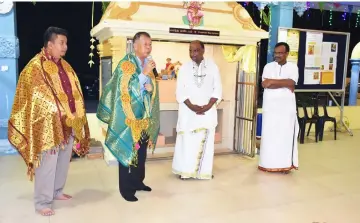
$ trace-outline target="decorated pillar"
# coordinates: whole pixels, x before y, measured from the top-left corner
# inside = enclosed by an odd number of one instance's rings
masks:
[[[112,37],[107,41],[109,41],[112,59],[112,72],[114,72],[120,60],[126,55],[127,51],[127,39],[126,37],[122,37],[116,36],[117,37]]]
[[[7,139],[7,129],[8,121],[11,111],[15,93],[18,73],[17,66],[17,61],[19,54],[19,44],[18,39],[16,35],[16,26],[15,9],[12,1],[1,1],[0,4],[0,72],[0,141]]]
[[[277,4],[273,4],[269,7],[271,7],[271,16],[269,30],[269,38],[268,49],[267,62],[272,62],[273,60],[273,50],[277,42],[278,36],[278,28],[281,27],[292,28],[293,24],[293,16],[294,2],[280,2]]]
[[[359,81],[360,61],[360,43],[358,43],[354,48],[351,55],[351,59],[350,60],[352,65],[351,72],[351,76],[349,94],[349,106],[356,106],[357,104],[358,87]]]
[[[352,68],[351,69],[351,78],[350,82],[349,99],[349,106],[356,106],[357,104],[358,85],[359,81],[359,71],[360,59],[351,59]]]
[[[97,45],[97,52],[101,60],[102,57],[104,57],[104,44],[101,43]]]

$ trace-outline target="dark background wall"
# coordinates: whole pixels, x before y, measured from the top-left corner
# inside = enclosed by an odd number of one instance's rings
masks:
[[[88,64],[90,49],[90,36],[92,12],[92,2],[37,2],[35,5],[30,2],[16,2],[17,32],[20,44],[19,70],[22,70],[24,67],[33,56],[40,51],[43,45],[43,32],[50,26],[55,26],[63,28],[69,32],[68,43],[68,51],[66,57],[66,59],[78,73],[80,77],[87,75],[97,76],[99,72],[98,63],[99,59],[96,53],[94,58],[95,64],[91,69]],[[96,25],[99,21],[102,13],[101,8],[101,2],[95,2],[94,24]]]

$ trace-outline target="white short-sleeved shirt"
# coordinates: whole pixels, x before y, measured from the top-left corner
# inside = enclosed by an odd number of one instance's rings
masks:
[[[263,72],[262,79],[264,80],[265,78],[270,79],[292,79],[297,85],[299,75],[298,72],[298,68],[296,64],[289,62],[283,65],[280,65],[276,62],[272,62],[265,65]]]
[[[263,111],[292,111],[296,112],[296,103],[295,94],[287,88],[279,88],[277,89],[265,89],[263,99]],[[267,64],[264,68],[263,72],[262,79],[292,79],[297,85],[299,75],[298,72],[298,68],[296,64],[289,62],[283,65],[280,65],[276,62],[272,62]]]

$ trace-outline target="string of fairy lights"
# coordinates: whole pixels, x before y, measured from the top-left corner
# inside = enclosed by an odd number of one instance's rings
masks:
[[[305,13],[301,15],[309,20],[311,12],[310,11],[311,8],[315,9],[319,9],[323,14],[321,15],[323,15],[322,20],[324,17],[324,15],[328,14],[328,25],[333,28],[334,23],[334,19],[338,19],[339,14],[335,14],[334,11],[341,12],[342,10],[341,19],[344,22],[348,21],[348,24],[349,28],[354,25],[353,21],[354,23],[353,13],[356,14],[356,19],[355,28],[359,28],[360,26],[360,8],[357,6],[345,4],[337,3],[338,2],[333,3],[327,2],[306,2],[306,6],[305,4],[303,9]],[[249,2],[244,2],[241,4],[245,7],[249,6]],[[266,5],[268,4],[261,2],[263,5],[261,9]],[[271,9],[271,2],[268,6],[270,11]],[[259,5],[260,1],[257,5],[259,10],[260,10]],[[328,13],[329,14],[325,13],[327,14],[324,14],[327,9]],[[261,22],[265,18],[260,18]],[[325,18],[327,17],[326,15]]]
[[[349,20],[349,27],[351,26],[351,22],[352,10],[353,6],[346,6],[348,7],[344,7],[343,12],[341,16],[343,21]],[[329,11],[329,22],[328,20],[329,26],[333,26],[333,10],[334,10],[333,6],[330,6]],[[356,19],[355,28],[357,28],[359,27],[360,17],[360,9],[358,9],[356,13]]]
[[[344,13],[343,11],[342,18],[344,22],[347,18],[347,11],[346,13],[347,8],[344,8]]]
[[[333,22],[333,13],[332,6],[329,11],[330,12],[329,21],[329,25],[332,26],[333,25],[332,20]]]
[[[360,9],[357,10],[357,15],[355,27],[358,28],[359,24],[360,13]]]

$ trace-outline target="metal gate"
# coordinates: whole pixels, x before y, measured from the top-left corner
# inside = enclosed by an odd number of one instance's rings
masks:
[[[101,96],[102,90],[104,88],[111,78],[112,74],[112,57],[102,57],[100,62],[101,64],[101,78],[100,87],[101,89],[99,93],[100,93]]]
[[[256,72],[247,72],[243,71],[242,67],[241,62],[238,62],[237,69],[236,85],[235,106],[234,136],[234,143],[233,147],[235,151],[242,154],[250,157],[254,157],[256,153],[256,129],[257,107],[257,97],[259,65],[259,45],[258,43],[257,48],[256,58],[257,56],[256,65]]]

